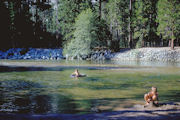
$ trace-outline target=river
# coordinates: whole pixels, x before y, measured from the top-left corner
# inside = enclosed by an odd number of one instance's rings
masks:
[[[91,113],[99,111],[118,111],[125,108],[130,108],[137,104],[144,105],[143,95],[150,90],[151,86],[156,86],[158,89],[159,98],[160,102],[180,102],[180,63],[169,63],[153,62],[123,61],[119,62],[115,61],[93,61],[95,62],[87,61],[46,61],[24,60],[0,60],[0,113],[12,113],[35,114],[59,114],[63,113],[74,114],[78,114]],[[88,75],[86,77],[78,78],[78,79],[70,77],[75,68],[79,69],[80,73]]]

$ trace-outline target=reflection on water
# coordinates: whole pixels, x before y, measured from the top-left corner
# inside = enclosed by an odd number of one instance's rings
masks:
[[[28,64],[33,66],[36,65],[43,65],[41,66],[45,65],[52,64],[56,66],[60,65],[64,66],[89,66],[91,68],[90,66],[97,65],[104,65],[109,66],[107,65],[118,66],[142,66],[159,67],[180,67],[180,62],[171,62],[153,61],[140,61],[122,60],[112,60],[90,61],[75,60],[69,61],[65,60],[55,61],[49,61],[43,60],[45,61],[25,60],[0,60],[0,66],[7,66],[12,65],[17,66],[15,65],[26,66]],[[38,71],[47,70],[42,67],[37,67],[34,69],[34,67],[31,67],[31,70],[38,70]],[[28,68],[24,67],[24,71],[25,70]],[[12,68],[11,70],[13,70]],[[23,70],[22,68],[21,70]]]
[[[97,108],[103,111],[109,110],[107,111],[119,110],[120,108],[124,108],[131,107],[135,104],[144,104],[143,99],[143,94],[147,92],[151,86],[158,86],[160,100],[164,102],[180,102],[180,87],[180,68],[171,68],[172,72],[169,72],[169,69],[165,69],[168,67],[160,68],[141,69],[137,70],[130,67],[127,69],[123,69],[123,67],[107,66],[100,67],[96,66],[78,66],[80,68],[80,72],[89,76],[77,79],[74,79],[69,76],[74,70],[77,66],[72,66],[70,67],[66,66],[44,67],[24,67],[0,66],[0,113],[19,113],[38,114],[61,113],[81,113],[94,112],[92,108]],[[108,62],[100,64],[109,64]],[[129,65],[133,65],[134,63]]]
[[[61,61],[61,63],[72,64],[78,65],[89,64],[89,65],[94,64],[99,64],[106,65],[104,64],[109,65],[107,64],[112,65],[128,66],[144,66],[159,67],[180,67],[180,62],[174,62],[168,61],[170,62],[154,61],[140,61],[136,60],[138,61],[134,60],[107,60],[101,61],[103,60],[97,61],[99,60],[95,61],[82,61],[75,60],[71,61]]]
[[[110,64],[121,65],[136,66],[144,66],[159,67],[180,67],[180,62],[168,62],[154,61],[106,61],[103,63]]]
[[[31,113],[39,113],[48,111],[50,106],[48,101],[50,100],[50,97],[45,95],[41,95],[39,94],[41,90],[39,89],[43,87],[40,84],[28,81],[18,80],[8,80],[4,81],[1,81],[0,85],[1,97],[0,101],[1,105],[0,104],[1,110],[1,112],[6,112]]]
[[[46,95],[43,95],[43,92],[46,88],[46,86],[42,86],[39,84],[27,81],[17,80],[11,80],[6,81],[1,81],[0,86],[0,97],[1,95],[0,104],[0,112],[11,113],[29,113],[33,114],[47,113],[72,113],[79,112],[75,110],[76,106],[72,99],[69,97],[59,94],[54,94],[54,93]]]

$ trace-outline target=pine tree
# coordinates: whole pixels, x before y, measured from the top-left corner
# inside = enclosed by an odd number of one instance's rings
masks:
[[[99,15],[98,15],[89,8],[89,9],[83,11],[77,16],[74,27],[75,27],[75,29],[73,33],[73,39],[70,41],[69,41],[64,50],[64,55],[67,55],[71,57],[78,57],[85,56],[89,55],[94,47],[105,46],[107,45],[107,41],[111,38],[110,33],[107,29],[107,26],[105,25],[105,21],[101,20],[99,22]]]
[[[0,23],[0,27],[1,25],[0,30],[1,36],[0,43],[1,41],[0,45],[0,49],[6,49],[10,47],[11,46],[10,42],[11,32],[10,28],[11,24],[11,20],[9,10],[6,4],[7,1],[6,0],[2,0],[0,3],[0,17],[1,15]]]
[[[94,38],[96,37],[96,32],[95,34],[96,28],[92,25],[94,25],[93,23],[94,15],[91,9],[87,9],[87,10],[81,12],[81,13],[77,18],[75,24],[75,30],[73,34],[74,35],[74,39],[71,40],[67,45],[64,51],[64,53],[69,55],[70,56],[75,57],[83,55],[87,55],[90,54],[92,45],[93,46],[95,46],[96,43],[93,42],[96,42]]]
[[[178,37],[180,30],[179,32],[180,22],[180,1],[178,0],[159,0],[158,5],[158,20],[159,24],[158,29],[158,33],[160,36],[161,34],[164,39],[166,39],[171,40],[170,45],[171,45],[171,49],[174,49],[174,40],[177,39],[177,35]]]
[[[112,34],[112,39],[111,43],[112,49],[117,50],[121,47],[128,47],[128,38],[129,32],[128,28],[129,18],[129,1],[115,0],[111,0],[107,3],[106,8],[104,11],[106,12],[105,18],[107,22],[109,25],[110,30]]]
[[[58,11],[58,16],[59,26],[58,24],[59,29],[61,32],[63,36],[65,41],[70,40],[68,39],[72,39],[72,32],[74,29],[73,25],[75,22],[75,18],[79,15],[81,11],[86,9],[90,7],[91,7],[91,0],[59,0],[58,9],[57,7]]]
[[[157,0],[139,0],[135,2],[135,18],[133,22],[134,22],[134,33],[133,38],[137,41],[136,46],[137,47],[151,46],[155,45],[151,43],[156,42],[157,42],[157,33],[156,35],[157,29],[157,25],[156,21],[157,13],[157,9],[156,4],[157,6]],[[147,44],[148,43],[150,44]]]

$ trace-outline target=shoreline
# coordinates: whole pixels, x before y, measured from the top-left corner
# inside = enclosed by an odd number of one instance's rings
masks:
[[[147,48],[142,48],[129,50],[122,52],[118,52],[113,54],[115,55],[110,59],[113,60],[117,61],[120,60],[129,60],[146,61],[153,61],[170,62],[180,62],[180,47],[177,47],[173,50],[172,50],[168,47],[163,47],[161,48],[157,47],[159,48],[145,47]]]
[[[171,103],[155,108],[145,108],[141,105],[137,105],[133,107],[135,108],[123,109],[118,111],[104,112],[91,113],[83,114],[58,114],[54,113],[46,114],[6,114],[0,113],[0,120],[22,120],[26,119],[27,120],[40,120],[38,119],[45,120],[55,120],[53,119],[60,120],[85,120],[83,119],[90,120],[131,120],[170,120],[168,119],[179,120],[180,118],[180,103]]]
[[[172,50],[168,47],[156,47],[158,48],[152,47],[145,47],[147,48],[131,49],[123,49],[118,52],[113,53],[109,50],[94,51],[90,57],[91,58],[80,58],[80,60],[95,61],[111,60],[114,61],[145,61],[169,62],[175,62],[180,63],[180,47],[176,47],[174,48],[176,49]],[[27,49],[23,48],[13,48],[6,51],[0,51],[0,59],[17,60],[52,60],[56,61],[61,60],[66,58],[63,55],[63,49],[51,49],[31,48]]]
[[[65,60],[58,61],[54,60],[55,61],[49,60],[14,60],[4,59],[0,59],[0,66],[13,67],[39,67],[50,68],[55,67],[70,68],[95,69],[125,69],[145,69],[162,68],[166,67],[167,68],[180,68],[180,63],[174,63],[170,62],[170,63],[165,62],[159,63],[161,62],[151,62],[145,61],[147,62],[127,61],[118,61],[108,60],[107,62],[101,63],[95,62],[81,61],[73,60],[69,61]]]

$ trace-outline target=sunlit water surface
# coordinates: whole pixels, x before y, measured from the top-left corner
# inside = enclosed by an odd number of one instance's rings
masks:
[[[112,61],[96,62],[74,61],[20,61],[0,60],[0,113],[22,113],[35,114],[68,113],[85,113],[101,111],[114,111],[132,107],[136,104],[144,104],[143,98],[144,94],[150,90],[151,86],[155,86],[158,88],[159,98],[160,102],[180,102],[180,67],[179,63],[175,63],[139,62],[122,62]],[[80,72],[87,75],[87,77],[78,78],[78,79],[70,77],[75,68],[78,68]]]

